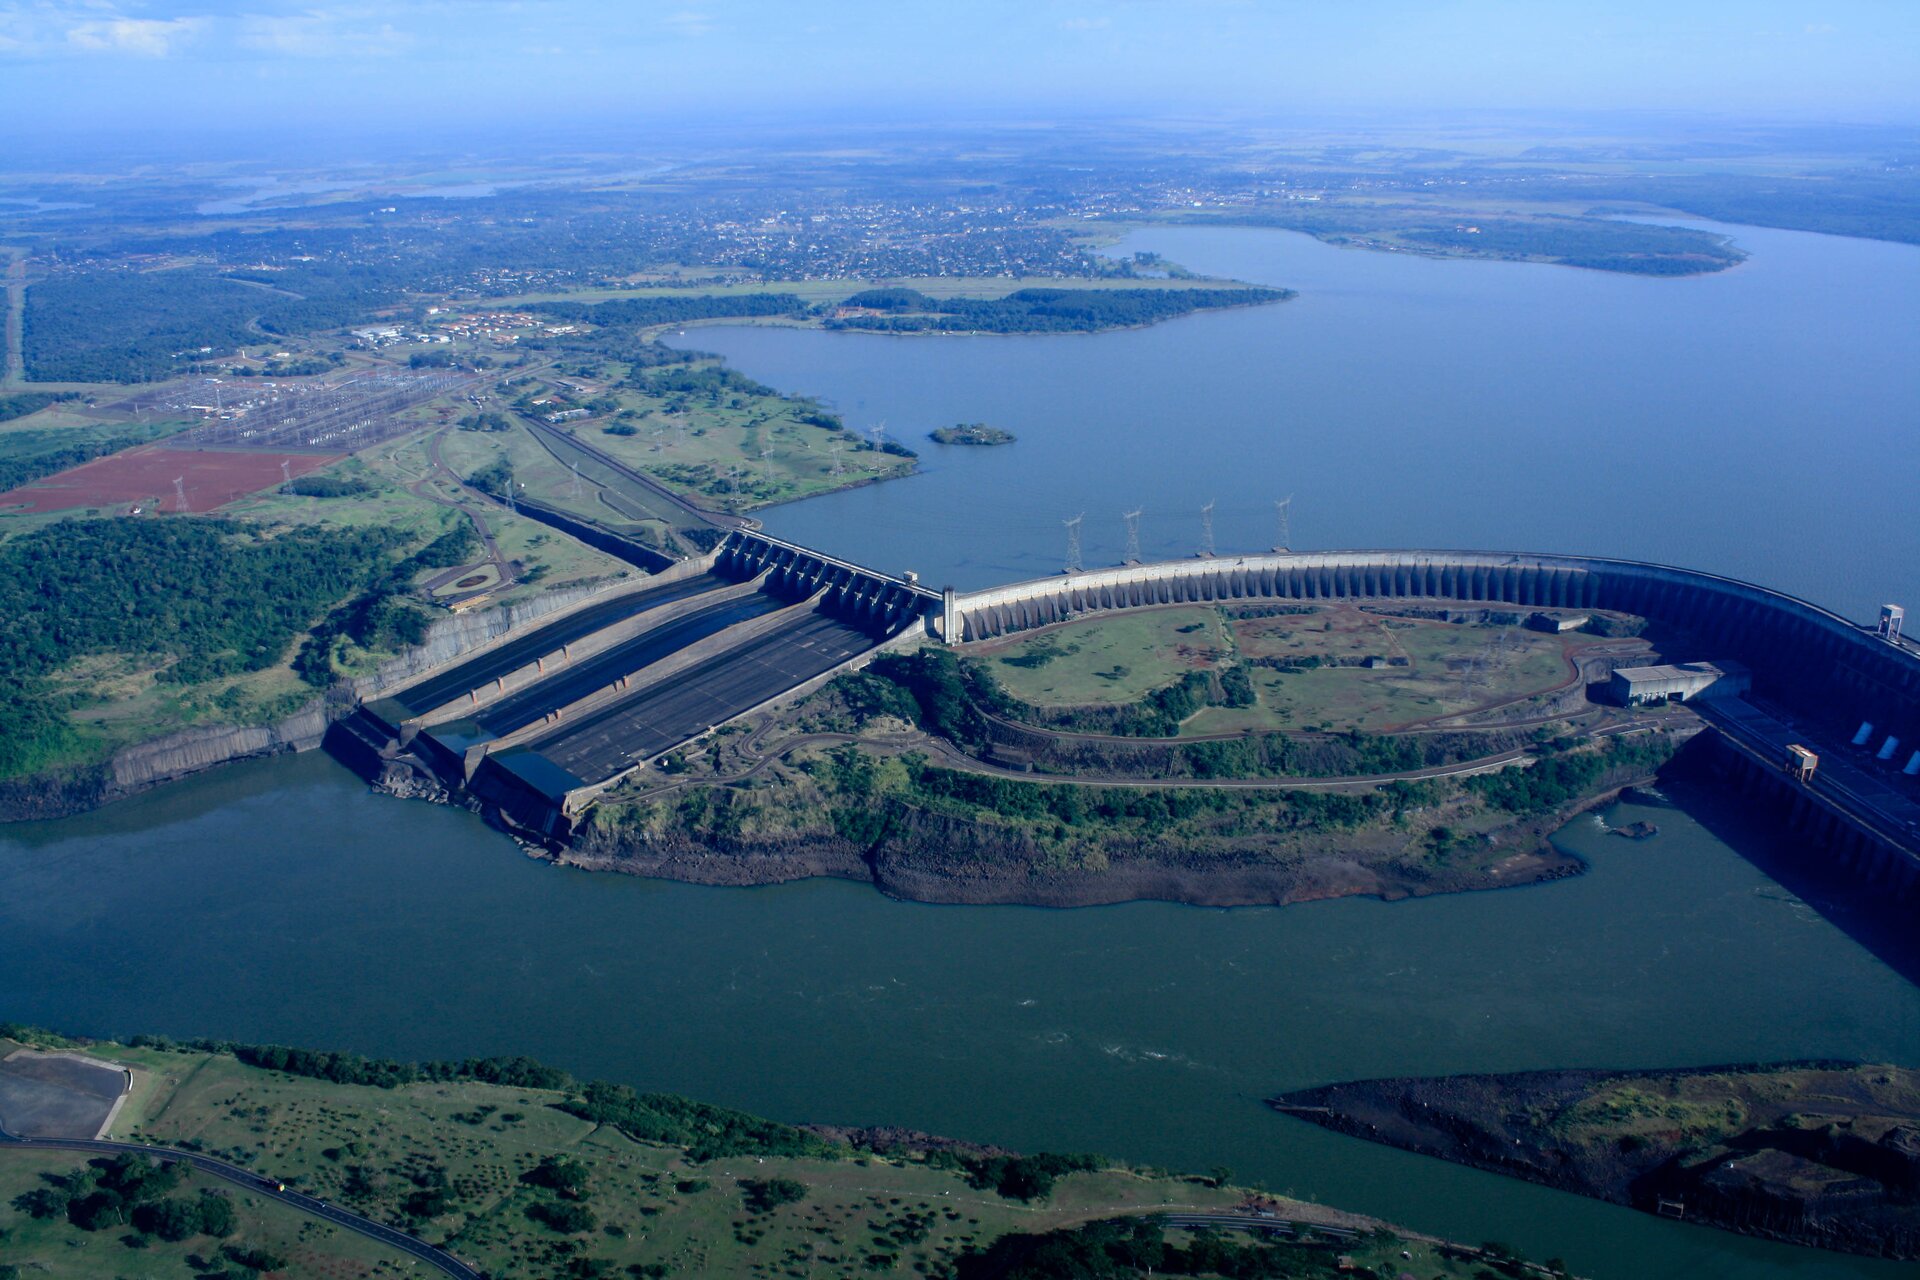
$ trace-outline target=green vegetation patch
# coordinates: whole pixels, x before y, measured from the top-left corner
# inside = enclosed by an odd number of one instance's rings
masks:
[[[1115,705],[1136,702],[1153,691],[1173,685],[1190,672],[1213,670],[1232,656],[1232,645],[1218,610],[1198,606],[1130,611],[1026,635],[1010,642],[971,649],[992,673],[993,679],[1014,699],[1040,706]]]
[[[719,319],[805,315],[809,305],[796,295],[785,293],[751,293],[730,295],[654,296],[618,299],[597,303],[563,301],[534,304],[529,309],[572,321],[582,321],[601,326],[651,326]]]
[[[982,423],[975,422],[934,429],[928,435],[939,444],[988,447],[1013,443],[1016,438],[1012,432]]]
[[[964,331],[1007,334],[1093,331],[1147,325],[1204,310],[1268,304],[1294,297],[1291,289],[1249,288],[1173,288],[1125,289],[1025,288],[999,298],[936,298],[908,289],[869,290],[847,298],[840,312],[825,322],[827,328],[899,333]]]
[[[320,631],[303,649],[301,671],[319,685],[333,678],[323,659],[337,636],[350,636],[364,644],[415,643],[424,633],[425,617],[400,598],[417,565],[458,562],[472,550],[473,536],[462,521],[412,557],[399,558],[409,536],[387,529],[310,526],[275,532],[225,519],[159,518],[59,522],[0,544],[0,667],[11,676],[0,696],[0,776],[18,775],[54,765],[84,746],[66,714],[92,698],[84,689],[63,696],[56,681],[76,662],[110,655],[136,662],[162,686],[195,685],[268,669],[285,662],[290,649],[320,621]]]
[[[202,359],[201,348],[211,348],[210,355],[224,355],[258,338],[248,325],[275,296],[197,268],[142,272],[79,271],[55,275],[28,289],[24,320],[24,353],[30,377],[39,381],[133,382],[174,377]]]

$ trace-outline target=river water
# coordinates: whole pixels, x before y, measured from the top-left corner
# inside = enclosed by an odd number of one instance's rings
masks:
[[[1151,904],[1071,911],[907,905],[844,882],[726,891],[567,871],[531,861],[468,814],[374,796],[323,756],[240,764],[75,820],[0,828],[0,1016],[94,1034],[152,1031],[298,1043],[407,1057],[526,1052],[572,1069],[796,1119],[902,1124],[1030,1149],[1093,1149],[1188,1170],[1226,1164],[1245,1179],[1469,1240],[1504,1238],[1598,1277],[1891,1277],[1903,1269],[1686,1227],[1332,1135],[1264,1109],[1272,1091],[1358,1076],[1557,1067],[1675,1065],[1825,1055],[1920,1062],[1920,992],[1753,862],[1790,853],[1722,796],[1681,789],[1677,808],[1621,806],[1609,820],[1657,823],[1655,839],[1626,842],[1584,818],[1560,837],[1593,866],[1584,878],[1519,891],[1227,912]],[[1216,497],[1221,546],[1266,545],[1269,496],[1298,491],[1301,545],[1475,544],[1642,554],[1752,576],[1855,611],[1913,586],[1915,537],[1891,507],[1912,485],[1905,452],[1873,453],[1910,409],[1920,251],[1740,229],[1755,261],[1709,281],[1637,281],[1555,269],[1435,262],[1329,249],[1286,233],[1158,232],[1142,242],[1189,266],[1301,287],[1297,302],[1095,338],[911,340],[742,328],[690,335],[779,387],[831,396],[859,423],[887,419],[896,434],[976,418],[1015,429],[1018,445],[938,458],[927,476],[772,512],[776,531],[969,586],[1057,568],[1060,513],[1088,510],[1088,562],[1116,558],[1122,507],[1154,496],[1144,550],[1177,554],[1198,532],[1198,503]],[[1778,341],[1752,356],[1728,332]],[[1799,296],[1797,319],[1758,303]]]

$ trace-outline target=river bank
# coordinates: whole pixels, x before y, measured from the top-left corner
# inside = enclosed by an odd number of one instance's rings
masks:
[[[1900,1067],[1834,1062],[1791,1062],[1745,1066],[1618,1072],[1579,1070],[1363,1081],[1295,1091],[1269,1100],[1276,1109],[1341,1133],[1675,1218],[1793,1243],[1896,1259],[1920,1258],[1920,1093],[1914,1072]]]

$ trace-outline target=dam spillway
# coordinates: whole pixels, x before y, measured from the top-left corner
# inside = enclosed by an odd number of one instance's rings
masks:
[[[461,780],[530,830],[560,837],[595,796],[627,774],[754,709],[799,694],[889,645],[987,640],[1108,611],[1241,601],[1391,601],[1614,612],[1644,617],[1673,641],[1752,668],[1755,692],[1794,713],[1765,732],[1728,717],[1714,727],[1755,761],[1784,746],[1783,734],[1806,734],[1828,743],[1864,718],[1906,741],[1920,740],[1920,650],[1800,599],[1731,578],[1647,562],[1553,554],[1423,550],[1291,552],[1159,562],[1038,579],[975,592],[931,592],[910,575],[888,574],[753,530],[734,527],[706,555],[524,632],[519,630],[363,708],[361,738],[387,757],[404,745],[445,778]],[[1909,780],[1896,779],[1869,794],[1828,781],[1791,799],[1798,809],[1824,804],[1830,821],[1867,834],[1870,856],[1896,858],[1903,877],[1920,873],[1920,807]]]

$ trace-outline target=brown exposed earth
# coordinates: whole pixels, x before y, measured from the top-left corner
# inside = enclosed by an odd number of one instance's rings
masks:
[[[150,446],[117,452],[0,495],[0,510],[31,513],[137,504],[151,511],[203,513],[282,482],[287,476],[299,477],[338,460],[340,454],[280,453],[239,450],[185,449]],[[187,504],[180,506],[174,481],[180,480]]]

